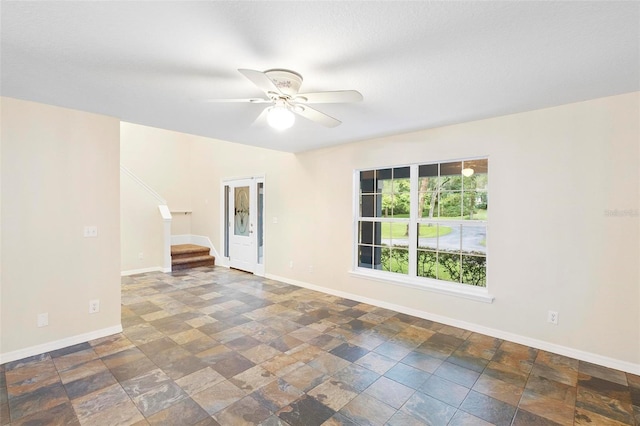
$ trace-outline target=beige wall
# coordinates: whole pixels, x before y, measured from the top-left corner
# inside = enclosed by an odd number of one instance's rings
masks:
[[[121,172],[120,191],[121,213],[120,217],[121,237],[121,271],[126,272],[164,267],[164,222],[158,207],[160,203],[158,199],[152,195],[148,191],[129,175]]]
[[[180,210],[191,210],[190,163],[190,135],[122,122],[120,127],[121,131],[120,150],[120,162],[165,199],[171,211]]]
[[[183,210],[192,211],[192,214],[185,215],[178,212],[173,214],[172,227],[172,235],[192,234],[208,237],[221,254],[220,211],[220,192],[222,181],[228,178],[238,178],[265,175],[273,187],[288,185],[288,172],[295,169],[297,162],[293,154],[246,146],[218,140],[181,133],[127,123],[121,123],[121,163],[167,200],[170,211]],[[137,254],[123,251],[123,264],[135,263]],[[140,239],[134,244],[141,245],[145,242]],[[287,173],[282,173],[283,166]]]
[[[255,176],[265,176],[265,238],[269,238],[269,232],[273,232],[273,238],[284,238],[283,230],[290,223],[283,211],[296,195],[286,193],[293,183],[289,180],[296,175],[298,164],[293,154],[264,149],[204,138],[193,138],[191,163],[193,196],[192,201],[193,210],[192,225],[192,232],[197,235],[207,235],[216,247],[218,252],[222,254],[221,239],[221,202],[222,198],[221,189],[223,180],[233,178],[245,178]],[[266,224],[273,215],[280,215],[279,222],[282,228],[271,228]],[[272,203],[270,193],[274,196]],[[274,248],[273,255],[277,255]]]
[[[222,179],[265,174],[265,258],[267,274],[371,299],[517,337],[522,341],[541,342],[619,361],[640,371],[640,259],[639,176],[640,161],[639,94],[634,93],[530,112],[355,143],[294,155],[133,125],[122,157],[143,156],[124,163],[167,198],[172,209],[173,190],[162,191],[170,174],[182,186],[188,178],[190,202],[192,234],[208,236],[220,251],[220,188]],[[447,160],[488,155],[490,159],[490,196],[488,289],[496,300],[491,304],[354,277],[347,272],[352,269],[353,237],[353,169]],[[605,216],[605,210],[635,210],[636,216]],[[547,310],[559,311],[559,325],[546,323]],[[176,152],[188,146],[189,160]],[[162,146],[162,152],[146,155],[155,146]]]
[[[629,94],[403,135],[371,140],[298,155],[304,174],[293,179],[314,191],[304,191],[295,226],[301,230],[283,245],[278,238],[268,240],[269,251],[281,254],[276,258],[267,258],[267,271],[336,290],[344,291],[505,332],[640,365],[640,332],[639,219],[639,93]],[[352,174],[354,169],[444,160],[486,155],[490,158],[489,268],[488,272],[489,292],[496,297],[493,305],[348,276],[352,258]],[[633,210],[631,217],[606,217],[605,210]],[[558,310],[560,320],[557,326],[546,323],[547,310]],[[289,270],[284,262],[288,257],[303,268]],[[305,269],[310,263],[314,266],[312,275]],[[272,197],[269,205],[280,203]]]
[[[177,212],[172,212],[171,231],[171,235],[188,235],[192,233],[191,224],[191,213]]]
[[[1,183],[2,187],[1,228],[1,328],[0,353],[4,358],[29,348],[72,339],[76,336],[99,335],[101,331],[120,327],[119,137],[119,121],[113,118],[2,97]],[[84,225],[97,225],[98,238],[83,238]],[[38,328],[36,320],[38,313],[49,313],[49,326]],[[100,299],[100,313],[88,314],[89,299]]]

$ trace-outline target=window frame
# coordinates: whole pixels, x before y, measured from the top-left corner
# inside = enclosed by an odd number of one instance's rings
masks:
[[[494,298],[489,292],[489,284],[488,279],[483,287],[432,278],[417,276],[418,241],[418,229],[420,224],[427,223],[448,223],[455,225],[483,224],[486,229],[487,243],[489,239],[489,220],[461,220],[441,219],[439,216],[430,220],[418,216],[419,188],[419,167],[424,165],[449,163],[458,161],[489,160],[489,156],[483,156],[449,160],[449,159],[437,161],[356,169],[353,173],[353,212],[352,269],[349,273],[354,277],[367,279],[456,296],[492,304]],[[408,256],[409,260],[408,274],[404,274],[375,268],[361,267],[359,254],[360,238],[359,226],[360,222],[371,222],[378,223],[399,222],[398,218],[374,217],[361,216],[360,203],[361,196],[360,189],[361,182],[360,177],[361,172],[400,168],[410,167],[410,205],[408,241]],[[486,256],[486,267],[487,273],[489,268],[489,244],[487,244]],[[375,246],[375,239],[371,245]]]

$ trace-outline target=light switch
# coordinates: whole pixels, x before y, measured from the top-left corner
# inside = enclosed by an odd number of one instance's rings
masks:
[[[98,233],[97,226],[93,225],[91,226],[85,226],[84,229],[84,237],[90,238],[94,238],[98,236]]]

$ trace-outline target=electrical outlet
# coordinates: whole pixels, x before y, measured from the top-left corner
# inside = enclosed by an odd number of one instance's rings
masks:
[[[293,268],[293,262],[291,259],[289,263],[289,268]]]
[[[40,327],[48,326],[48,313],[41,313],[37,315],[37,326]]]
[[[557,325],[558,323],[558,312],[556,311],[548,311],[548,322]]]
[[[100,303],[99,299],[94,299],[89,301],[89,313],[91,314],[99,312],[100,307]]]
[[[313,265],[309,265],[308,270],[310,274],[313,274]]]
[[[138,256],[140,260],[141,259],[144,259],[144,254],[143,252],[139,252]]]
[[[94,226],[85,226],[84,229],[84,234],[83,232],[84,237],[94,238],[98,236],[98,231],[97,226],[93,225]]]

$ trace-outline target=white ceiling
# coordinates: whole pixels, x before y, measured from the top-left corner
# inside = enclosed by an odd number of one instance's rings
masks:
[[[229,2],[215,1],[133,2],[1,1],[1,95],[110,115],[130,122],[285,151],[298,152],[336,144],[496,116],[640,90],[640,2],[453,2],[399,1]],[[236,69],[288,68],[303,74],[302,92],[348,89],[360,90],[365,100],[358,104],[317,104],[318,109],[343,121],[343,125],[328,129],[299,117],[292,129],[282,132],[252,123],[266,105],[254,104],[205,103],[204,99],[258,97],[263,94]]]

